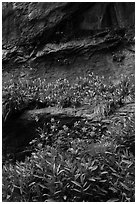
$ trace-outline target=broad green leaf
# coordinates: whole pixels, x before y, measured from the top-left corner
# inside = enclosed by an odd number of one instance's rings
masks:
[[[132,162],[128,160],[124,160],[124,158],[121,162],[126,164],[131,165],[132,163]]]
[[[35,182],[33,182],[29,184],[29,187],[37,183]]]
[[[57,195],[61,193],[61,189],[60,191],[57,191],[53,194],[56,195]]]
[[[21,172],[16,169],[16,171],[20,176]]]
[[[109,173],[106,171],[102,172],[99,174],[104,175]]]
[[[117,198],[114,198],[107,200],[107,202],[119,202],[119,199]]]
[[[56,202],[56,201],[52,199],[49,199],[45,200],[45,202]]]
[[[106,151],[105,152],[106,154],[113,155],[113,153]]]
[[[71,169],[70,169],[66,167],[64,169],[69,172],[71,172]]]
[[[87,184],[87,181],[86,181],[83,186],[84,188]]]
[[[89,186],[83,189],[85,190],[83,190],[84,192],[87,191],[90,187],[91,185],[89,183]]]
[[[79,193],[81,193],[81,191],[77,189],[73,188],[73,190]]]
[[[57,171],[56,170],[56,164],[54,162],[53,167],[53,172]]]
[[[79,183],[75,181],[71,181],[72,183],[81,188],[83,187],[79,184]]]
[[[101,191],[106,194],[109,192],[107,191],[102,188],[101,187]]]
[[[57,174],[59,172],[60,168],[61,165],[59,164],[57,168]]]
[[[47,164],[51,165],[51,163],[47,160],[45,160]]]
[[[39,183],[38,185],[42,188],[48,188],[42,184]]]
[[[108,180],[101,180],[98,182],[104,183]]]
[[[93,182],[97,181],[93,178],[89,178],[88,180]]]
[[[119,178],[123,178],[121,176],[116,173],[113,173],[111,174]]]
[[[85,174],[82,174],[80,177],[81,182],[83,185],[85,178]]]
[[[113,187],[109,187],[109,189],[115,193],[117,193],[117,189],[116,189]]]
[[[39,168],[39,169],[43,171],[43,168],[38,164],[35,165]]]
[[[37,178],[42,179],[44,178],[44,176],[34,175],[33,176]]]
[[[57,174],[58,176],[62,173],[66,171],[62,169],[63,170],[60,170]]]
[[[130,187],[129,189],[127,185],[126,185],[122,182],[120,182],[121,186],[128,191],[131,191]]]
[[[116,173],[116,170],[109,166],[109,167],[112,171]]]
[[[89,167],[89,170],[94,171],[99,167],[97,166],[92,166],[94,167]]]
[[[85,192],[85,194],[89,196],[93,196],[94,192],[93,194],[91,193],[89,193]]]
[[[81,174],[79,173],[75,175],[75,176],[76,181]]]

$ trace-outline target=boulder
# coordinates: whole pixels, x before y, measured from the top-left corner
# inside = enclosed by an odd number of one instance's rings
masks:
[[[42,45],[53,40],[57,42],[64,38],[72,37],[81,33],[85,31],[92,31],[100,29],[119,27],[126,27],[134,25],[135,4],[131,2],[117,3],[119,2],[112,3],[104,2],[106,3],[94,2],[81,2],[77,3],[67,2],[2,2],[2,17],[3,25],[2,23],[3,41],[3,46],[10,47],[16,44],[22,46],[27,46],[30,50],[37,45]]]

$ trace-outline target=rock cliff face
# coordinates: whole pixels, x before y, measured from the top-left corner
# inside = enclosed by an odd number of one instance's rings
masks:
[[[63,39],[68,40],[79,33],[86,31],[94,31],[100,29],[104,29],[107,27],[126,27],[134,25],[134,18],[135,8],[134,3],[96,3],[94,2],[86,3],[58,2],[43,2],[22,2],[6,2],[2,4],[2,17],[3,23],[2,27],[3,35],[3,46],[6,47],[16,45],[22,45],[30,48],[30,50],[37,45],[42,45],[48,42],[53,41],[59,41]]]
[[[16,83],[20,79],[23,81],[35,79],[37,78],[44,79],[46,83],[52,82],[60,78],[67,78],[70,82],[74,82],[77,77],[92,73],[92,72],[97,75],[104,75],[106,79],[110,76],[113,76],[118,80],[120,73],[134,74],[134,41],[135,3],[129,3],[107,2],[103,3],[89,2],[84,3],[82,2],[77,3],[67,2],[44,2],[6,2],[2,4],[2,21],[3,71],[3,84],[11,79]],[[21,118],[18,114],[4,123],[3,124],[3,147],[5,148],[4,152],[21,152],[31,139],[35,137],[37,125],[35,120],[29,121],[30,115],[33,111],[28,113],[29,117],[27,119],[27,115],[24,110],[20,114],[26,114],[25,118]],[[68,124],[71,118],[77,120],[77,118],[82,116],[78,114],[70,114],[65,112],[65,116],[59,110],[57,113],[59,118],[63,116],[63,122],[65,117]],[[52,110],[42,109],[42,115],[41,124],[43,124],[43,115],[55,116],[54,111],[55,106]],[[3,103],[5,103],[7,96],[8,100],[7,91],[3,96]],[[86,115],[86,111],[89,112],[89,106],[85,112],[82,110],[85,116]]]

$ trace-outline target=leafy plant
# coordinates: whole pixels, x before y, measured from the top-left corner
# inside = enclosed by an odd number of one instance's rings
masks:
[[[57,201],[74,201],[72,202],[81,201],[91,201],[89,202],[106,201],[112,199],[117,199],[117,201],[134,201],[134,158],[127,150],[123,155],[121,152],[117,152],[116,148],[111,151],[106,149],[103,153],[97,152],[99,153],[93,155],[91,150],[91,157],[86,157],[86,154],[80,154],[75,157],[72,153],[60,153],[55,149],[47,145],[45,148],[33,153],[31,157],[26,159],[25,163],[17,163],[14,165],[3,165],[3,200],[10,201],[45,201],[49,199]]]
[[[72,107],[76,108],[83,105],[90,105],[99,116],[97,121],[79,120],[69,123],[64,123],[60,120],[53,118],[37,129],[38,136],[30,142],[29,148],[32,152],[31,157],[26,157],[25,161],[13,163],[5,162],[2,169],[3,177],[3,201],[13,202],[17,201],[22,202],[42,202],[46,201],[71,202],[131,202],[135,200],[134,194],[135,184],[135,161],[134,154],[135,132],[135,118],[134,114],[130,113],[123,117],[118,116],[115,121],[110,117],[118,108],[122,107],[125,103],[134,102],[134,80],[133,76],[125,76],[121,75],[119,83],[115,84],[110,81],[106,82],[104,78],[92,74],[85,77],[77,79],[73,85],[67,79],[60,79],[53,83],[47,84],[45,80],[37,79],[30,81],[21,81],[20,79],[15,83],[14,79],[3,85],[3,118],[5,123],[11,115],[27,108],[31,109],[50,106],[58,106],[63,108],[68,107]]]

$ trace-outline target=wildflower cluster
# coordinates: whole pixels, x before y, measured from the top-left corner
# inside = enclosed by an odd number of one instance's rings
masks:
[[[45,79],[40,79],[40,78],[32,80],[28,80],[24,81],[19,78],[16,82],[11,79],[11,80],[3,84],[3,118],[6,119],[8,115],[12,114],[14,112],[19,111],[26,108],[33,109],[43,107],[54,106],[58,106],[63,108],[68,107],[78,107],[86,104],[95,106],[100,107],[104,107],[102,111],[104,115],[110,114],[111,112],[122,104],[126,102],[134,101],[134,76],[123,76],[122,74],[118,84],[111,83],[111,79],[106,82],[104,77],[100,77],[90,74],[85,77],[80,77],[75,80],[75,83],[71,83],[66,79],[59,79],[54,82],[47,84]]]

